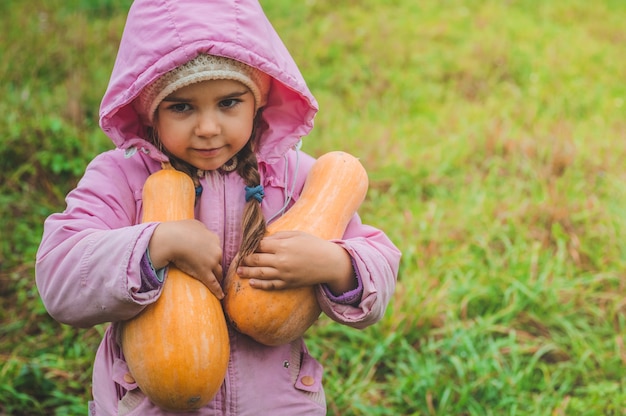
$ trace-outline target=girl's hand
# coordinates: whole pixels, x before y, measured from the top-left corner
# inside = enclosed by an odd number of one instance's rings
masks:
[[[300,231],[284,231],[264,238],[261,242],[257,251],[244,259],[236,273],[241,277],[250,279],[249,283],[252,287],[268,290],[293,288],[325,283],[333,293],[340,295],[356,287],[357,283],[349,254],[340,246],[334,243]]]
[[[218,299],[222,299],[224,295],[220,282],[223,276],[221,263],[222,259],[222,251],[219,237],[198,220],[183,220],[160,223],[155,229],[149,244],[150,255],[153,265],[157,269],[164,267],[171,263],[184,272],[203,283]]]

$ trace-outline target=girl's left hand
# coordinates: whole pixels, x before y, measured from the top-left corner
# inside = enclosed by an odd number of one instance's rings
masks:
[[[298,231],[284,231],[266,237],[261,240],[258,250],[244,259],[236,273],[242,278],[250,278],[249,282],[252,287],[266,290],[294,288],[324,283],[328,285],[332,292],[339,295],[356,287],[357,283],[349,254],[339,245],[304,232]]]

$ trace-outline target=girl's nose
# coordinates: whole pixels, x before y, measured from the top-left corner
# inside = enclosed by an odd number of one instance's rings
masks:
[[[210,111],[203,111],[198,114],[198,116],[195,130],[195,134],[200,137],[210,137],[219,134],[221,127],[217,115]]]

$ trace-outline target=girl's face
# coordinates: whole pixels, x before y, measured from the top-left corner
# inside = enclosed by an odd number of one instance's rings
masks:
[[[174,156],[202,170],[217,170],[242,149],[250,138],[252,132],[255,112],[254,96],[246,86],[239,81],[220,79],[200,82],[182,88],[167,96],[159,105],[156,111],[155,126],[162,145]]]

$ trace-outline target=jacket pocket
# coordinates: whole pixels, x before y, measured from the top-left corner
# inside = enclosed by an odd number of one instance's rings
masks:
[[[322,390],[322,386],[323,368],[320,363],[306,352],[303,352],[301,358],[301,363],[298,375],[296,380],[295,387],[300,390],[313,393],[316,393]]]
[[[118,403],[118,415],[120,416],[131,415],[133,411],[139,407],[147,398],[141,391],[130,373],[126,362],[120,358],[116,358],[113,365],[113,381],[119,385],[124,393]]]
[[[292,358],[291,362],[298,364],[291,367],[292,373],[292,379],[294,382],[294,387],[312,401],[322,406],[326,406],[325,394],[323,387],[323,367],[316,359],[309,354],[304,344],[296,341],[292,345]]]

